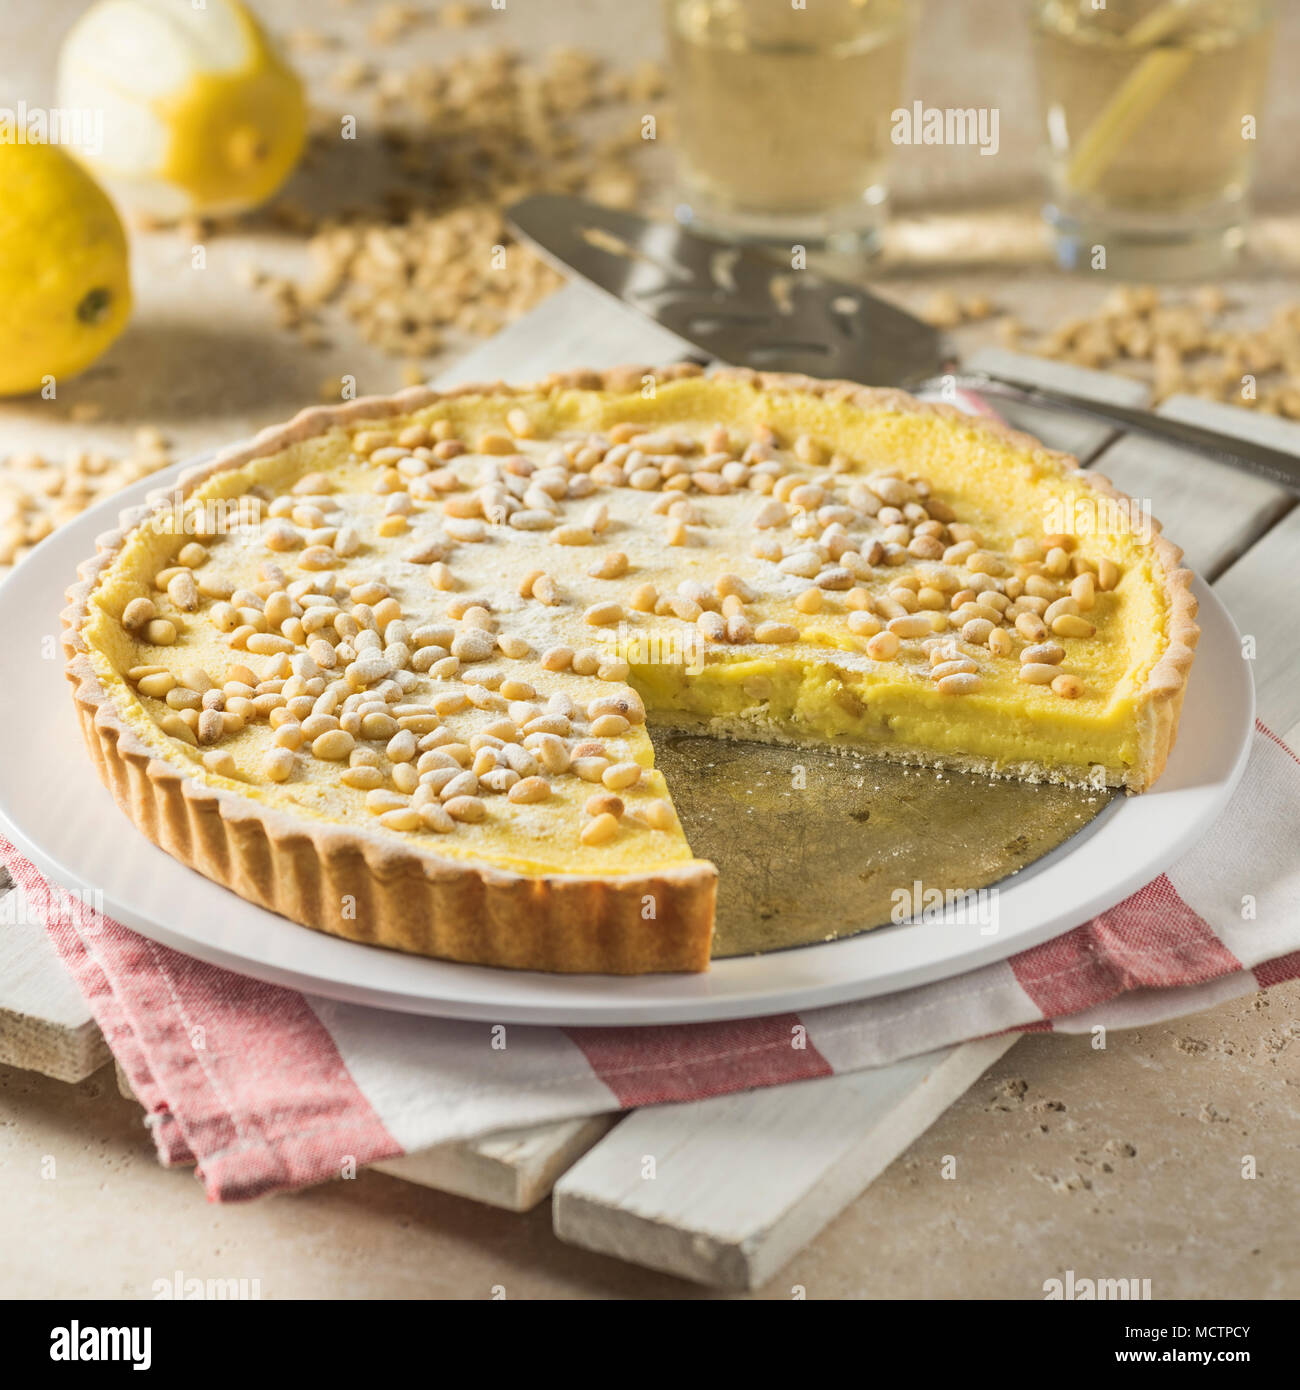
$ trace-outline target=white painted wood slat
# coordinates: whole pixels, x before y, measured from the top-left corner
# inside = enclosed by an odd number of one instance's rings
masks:
[[[1095,464],[1121,491],[1148,504],[1167,534],[1183,548],[1187,565],[1213,580],[1271,528],[1295,503],[1287,490],[1192,452],[1130,433],[1105,450]],[[1245,410],[1177,395],[1162,403],[1159,413],[1300,452],[1300,426]]]
[[[558,1182],[554,1196],[554,1225],[560,1239],[699,1282],[735,1290],[755,1288],[769,1279],[859,1193],[1015,1042],[1014,1038],[998,1036],[876,1069],[685,1104],[653,1107],[635,1112]]]
[[[38,1072],[68,1082],[77,1082],[92,1074],[108,1060],[109,1052],[101,1033],[71,976],[62,968],[42,921],[0,868],[0,1063]]]
[[[521,1212],[531,1210],[548,1196],[556,1180],[607,1134],[617,1122],[617,1115],[607,1114],[488,1134],[472,1141],[442,1145],[426,1151],[373,1165],[377,1171],[402,1180],[442,1190],[504,1209]]]

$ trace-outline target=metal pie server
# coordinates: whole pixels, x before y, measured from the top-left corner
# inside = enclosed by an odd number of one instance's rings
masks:
[[[645,314],[713,359],[754,369],[802,372],[812,376],[939,392],[959,387],[1006,400],[1089,417],[1196,452],[1300,494],[1300,456],[1145,411],[1095,401],[1000,374],[961,371],[940,332],[859,287],[806,270],[787,269],[764,252],[702,237],[671,223],[658,222],[563,195],[536,195],[511,206],[506,215],[517,234],[560,270],[577,275]]]

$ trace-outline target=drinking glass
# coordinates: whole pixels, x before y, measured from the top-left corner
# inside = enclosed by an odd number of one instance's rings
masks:
[[[877,246],[887,207],[886,173],[891,151],[891,115],[899,106],[912,17],[910,0],[729,0],[664,0],[674,89],[680,190],[679,217],[686,224],[727,238],[870,251]]]
[[[1274,30],[1272,0],[1033,0],[1033,35],[1048,150],[1050,198],[1045,214],[1055,230],[1058,259],[1066,267],[1102,268],[1135,278],[1205,275],[1230,264],[1244,242],[1256,142]]]

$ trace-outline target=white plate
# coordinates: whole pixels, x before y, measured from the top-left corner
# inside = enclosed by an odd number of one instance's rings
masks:
[[[996,933],[984,936],[975,924],[894,925],[842,941],[719,962],[705,975],[565,976],[515,972],[422,959],[335,939],[262,910],[188,869],[148,842],[119,811],[93,769],[76,723],[57,638],[64,590],[120,509],[169,479],[157,474],[71,522],[39,546],[0,587],[0,628],[10,657],[0,689],[0,823],[17,846],[48,876],[65,886],[98,891],[109,916],[164,944],[229,969],[322,996],[402,1011],[459,1018],[563,1025],[656,1024],[766,1015],[884,994],[972,969],[1058,935],[1115,903],[1162,872],[1206,830],[1225,805],[1245,766],[1254,719],[1254,689],[1232,620],[1207,586],[1196,581],[1202,636],[1174,753],[1156,789],[1142,796],[1117,798],[1096,820],[1059,849],[1000,886]]]

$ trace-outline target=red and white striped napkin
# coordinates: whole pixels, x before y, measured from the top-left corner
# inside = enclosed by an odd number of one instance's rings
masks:
[[[963,1040],[1010,1030],[1083,1031],[1141,1025],[1191,1012],[1300,976],[1300,760],[1265,726],[1257,724],[1249,766],[1231,804],[1203,841],[1162,876],[1114,908],[1048,943],[968,974],[868,1001],[754,1020],[652,1028],[507,1027],[504,1042],[489,1024],[437,1020],[330,1001],[248,979],[167,949],[93,912],[49,884],[3,839],[0,856],[29,905],[39,904],[56,948],[82,990],[111,1048],[143,1105],[163,1163],[196,1165],[211,1200],[236,1200],[324,1181],[348,1168],[505,1128],[668,1101],[683,1101],[876,1066]],[[807,1046],[792,1047],[792,1028],[802,1023]]]

